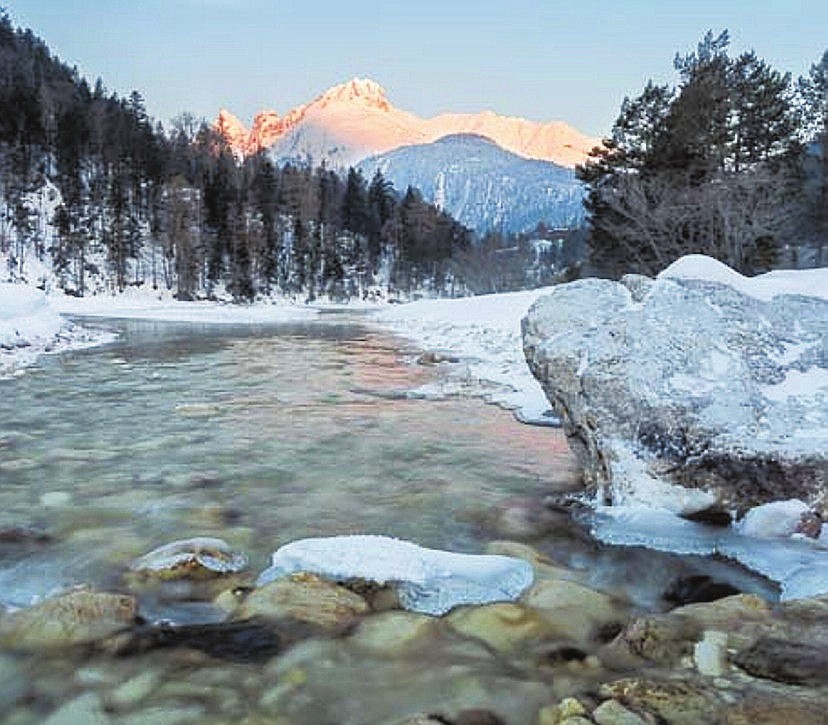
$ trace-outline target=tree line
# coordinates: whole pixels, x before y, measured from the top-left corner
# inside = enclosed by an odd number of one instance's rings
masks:
[[[322,294],[338,299],[364,294],[380,285],[393,295],[427,287],[439,294],[453,283],[451,258],[469,249],[470,231],[424,200],[415,188],[399,194],[379,172],[369,181],[353,168],[344,176],[323,167],[275,164],[263,154],[239,160],[213,127],[185,112],[167,129],[151,121],[139,92],[124,98],[108,93],[100,79],[91,87],[78,71],[61,62],[30,30],[15,29],[6,13],[0,9],[0,200],[0,252],[8,259],[8,276],[26,279],[26,260],[34,257],[51,265],[60,286],[72,294],[87,295],[92,284],[122,291],[127,285],[147,282],[173,290],[181,300],[226,293],[241,302],[274,292],[310,300]]]
[[[587,187],[588,241],[591,266],[597,272],[614,276],[633,271],[653,275],[684,253],[703,253],[717,258],[744,273],[762,272],[781,263],[797,264],[796,254],[811,252],[811,263],[821,267],[828,234],[828,156],[825,137],[828,124],[828,50],[807,77],[796,80],[774,69],[752,51],[731,58],[729,33],[725,31],[716,37],[709,31],[693,53],[675,56],[674,66],[680,80],[676,87],[649,82],[638,97],[625,99],[611,133],[576,172]]]

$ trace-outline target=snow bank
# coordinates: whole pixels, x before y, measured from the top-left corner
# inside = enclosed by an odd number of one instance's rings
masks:
[[[0,346],[7,348],[22,347],[30,345],[40,340],[50,340],[59,332],[64,323],[60,316],[50,308],[43,293],[35,288],[24,285],[8,283],[0,283]]]
[[[38,289],[24,284],[0,283],[0,378],[19,371],[31,364],[42,354],[77,347],[89,346],[109,337],[104,333],[96,333],[75,325],[62,318],[49,304],[45,294]]]
[[[450,394],[456,392],[480,395],[493,402],[516,411],[522,420],[550,420],[545,414],[549,409],[549,404],[539,384],[529,371],[524,355],[521,334],[521,321],[528,309],[539,297],[549,293],[551,287],[534,290],[455,299],[423,300],[382,310],[373,316],[373,320],[412,340],[424,349],[452,354],[463,359],[459,370],[447,369],[447,378],[437,384],[440,389],[424,388],[423,393]]]
[[[808,296],[828,300],[828,268],[801,270],[777,270],[753,277],[745,277],[718,260],[702,255],[687,255],[675,261],[658,275],[657,279],[690,279],[725,284],[749,296],[768,302],[778,295],[788,294]]]
[[[262,324],[278,322],[288,322],[310,319],[318,315],[318,310],[309,306],[287,303],[260,303],[248,305],[207,301],[178,301],[168,292],[160,292],[146,287],[129,288],[119,295],[102,294],[80,298],[64,295],[49,298],[54,308],[62,313],[80,316],[155,320],[212,324]]]
[[[496,555],[472,555],[425,548],[407,541],[376,535],[355,535],[304,539],[287,544],[273,553],[271,566],[260,575],[257,584],[262,585],[293,573],[312,573],[339,581],[360,579],[392,586],[396,591],[403,607],[411,611],[438,616],[457,606],[468,604],[480,604],[517,599],[533,582],[532,566],[521,559]]]

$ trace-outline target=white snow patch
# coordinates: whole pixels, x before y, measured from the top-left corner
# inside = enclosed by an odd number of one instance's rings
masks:
[[[795,369],[787,370],[784,380],[776,384],[761,386],[761,392],[767,398],[775,402],[785,402],[790,398],[805,397],[812,399],[821,389],[825,397],[828,397],[828,368],[813,368],[804,372]]]
[[[299,304],[281,303],[277,304],[259,303],[248,305],[214,301],[180,301],[173,298],[171,294],[141,287],[128,289],[117,295],[104,294],[80,298],[64,295],[51,298],[52,305],[62,313],[80,316],[157,320],[214,324],[262,324],[276,322],[289,322],[313,318],[318,315],[318,309]]]
[[[525,420],[542,420],[550,406],[539,384],[529,370],[523,351],[521,321],[532,304],[540,297],[551,292],[552,287],[535,290],[452,299],[423,300],[381,310],[372,319],[414,341],[424,349],[444,351],[460,357],[463,363],[458,371],[449,370],[443,393],[462,392],[481,395],[488,400],[514,410]]]
[[[281,547],[272,556],[271,566],[260,575],[256,585],[262,585],[293,573],[306,572],[339,581],[362,579],[384,585],[394,585],[403,607],[411,611],[439,616],[460,605],[515,600],[533,583],[532,565],[520,559],[505,556],[463,554],[421,547],[411,542],[378,535],[352,535],[298,540]]]
[[[800,295],[828,300],[828,268],[801,270],[776,270],[751,278],[743,276],[723,263],[705,255],[687,255],[675,261],[660,273],[656,279],[692,279],[722,283],[749,296],[768,302],[777,296],[785,294]]]
[[[790,499],[771,502],[752,508],[736,526],[736,530],[743,535],[764,538],[775,538],[789,536],[794,533],[802,515],[808,511],[809,507],[802,501],[798,499]]]
[[[110,339],[112,335],[87,330],[64,319],[50,306],[44,293],[35,287],[26,284],[0,283],[0,378],[22,374],[24,368],[34,363],[41,354],[88,346]]]
[[[49,340],[57,334],[63,325],[63,321],[57,313],[49,307],[44,294],[40,291],[27,285],[7,283],[0,283],[0,345],[7,347],[22,346],[40,340]]]

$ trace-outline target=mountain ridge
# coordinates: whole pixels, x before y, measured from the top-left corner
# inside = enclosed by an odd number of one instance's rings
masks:
[[[356,78],[326,90],[308,103],[296,107],[283,116],[272,110],[263,111],[255,116],[250,129],[228,110],[222,109],[214,125],[238,154],[247,155],[266,150],[279,159],[311,159],[317,163],[325,161],[344,168],[365,158],[406,146],[432,142],[449,134],[472,133],[487,137],[506,150],[528,159],[549,161],[570,168],[585,160],[590,149],[599,143],[598,139],[588,137],[562,121],[540,122],[513,116],[500,115],[490,110],[477,113],[445,113],[429,118],[422,118],[392,105],[384,88],[372,79]]]
[[[419,189],[427,201],[446,211],[463,224],[480,232],[497,231],[512,233],[528,231],[541,223],[557,227],[573,227],[583,219],[583,187],[572,170],[549,161],[525,158],[504,149],[490,138],[477,134],[466,133],[448,135],[429,143],[406,146],[363,159],[358,167],[368,179],[378,171],[401,191],[410,186]]]

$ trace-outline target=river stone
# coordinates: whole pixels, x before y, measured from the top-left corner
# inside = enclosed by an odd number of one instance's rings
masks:
[[[109,725],[112,721],[104,711],[100,696],[94,693],[86,693],[67,703],[55,711],[43,721],[43,725],[80,725]]]
[[[638,715],[629,710],[616,700],[611,699],[604,702],[595,709],[592,714],[593,721],[599,725],[648,725],[648,723]]]
[[[0,654],[0,712],[7,712],[16,701],[23,697],[29,688],[28,678],[24,674],[20,665],[15,659],[7,655]]]
[[[824,643],[794,642],[771,637],[760,639],[751,646],[738,652],[733,660],[736,665],[753,676],[794,685],[828,685],[828,652]]]
[[[133,561],[129,567],[132,572],[151,575],[165,579],[210,578],[240,571],[247,567],[247,560],[244,554],[235,551],[222,539],[206,537],[198,537],[190,539],[175,541],[157,548]]]
[[[602,651],[601,658],[605,663],[616,666],[631,665],[642,659],[662,665],[675,665],[684,657],[692,654],[696,645],[702,638],[705,631],[719,631],[727,633],[727,646],[732,647],[746,646],[775,622],[775,618],[769,605],[755,595],[737,595],[712,602],[687,605],[663,614],[646,615],[635,619]]]
[[[127,595],[81,590],[58,595],[47,599],[33,606],[13,612],[0,619],[0,643],[11,648],[24,650],[75,645],[99,641],[133,625],[137,611],[136,599]]]
[[[115,688],[110,694],[107,701],[109,705],[119,709],[130,709],[139,703],[157,690],[164,674],[160,671],[151,669],[140,673],[134,677]]]
[[[415,648],[427,646],[436,633],[436,621],[431,617],[403,611],[390,611],[376,614],[364,619],[350,638],[350,642],[378,654],[394,656]]]
[[[562,638],[565,632],[535,610],[517,603],[498,603],[483,606],[459,608],[448,615],[447,622],[456,631],[464,636],[480,640],[501,654],[527,650],[529,645],[548,639]]]
[[[596,591],[576,582],[560,579],[539,582],[530,589],[523,600],[526,605],[538,611],[559,632],[573,640],[582,643],[592,640],[603,629],[610,625],[617,624],[626,620],[626,608],[606,594]]]
[[[539,711],[538,716],[537,725],[561,725],[561,723],[571,723],[573,718],[581,718],[585,722],[591,722],[585,719],[587,711],[583,704],[578,700],[569,696],[556,705],[549,705],[544,707]]]
[[[825,721],[825,694],[822,688],[816,691],[806,692],[800,686],[788,692],[775,691],[761,694],[753,692],[742,702],[728,708],[722,721],[729,725],[810,725]]]
[[[167,706],[147,708],[129,715],[120,715],[117,721],[117,725],[185,725],[189,723],[202,723],[205,719],[205,708],[198,705],[187,705],[183,703],[175,703]]]
[[[497,541],[487,544],[486,553],[512,557],[522,559],[532,565],[537,582],[544,580],[573,579],[577,577],[577,573],[561,564],[529,545],[524,543],[509,541]]]
[[[340,630],[353,624],[357,618],[368,613],[369,609],[367,602],[360,596],[342,586],[310,574],[296,574],[269,583],[257,588],[248,595],[234,615],[237,620],[257,617],[296,620],[316,625],[328,630]]]
[[[671,725],[694,725],[719,722],[724,703],[715,689],[687,679],[667,679],[629,678],[602,685],[598,688],[601,696],[620,700],[628,707],[642,713],[649,713],[655,716],[658,722],[665,722]]]
[[[740,513],[765,502],[796,497],[810,504],[825,504],[828,481],[828,407],[824,404],[828,386],[828,328],[828,300],[783,294],[767,301],[740,292],[752,283],[710,259],[704,263],[734,283],[681,278],[682,259],[651,283],[586,279],[558,286],[535,303],[522,323],[525,357],[585,463],[587,485],[613,503],[628,501],[636,492],[629,487],[637,475],[690,488],[681,507],[686,513],[715,504]],[[815,384],[808,387],[795,385],[809,372]],[[662,503],[669,504],[676,494],[668,494]]]

